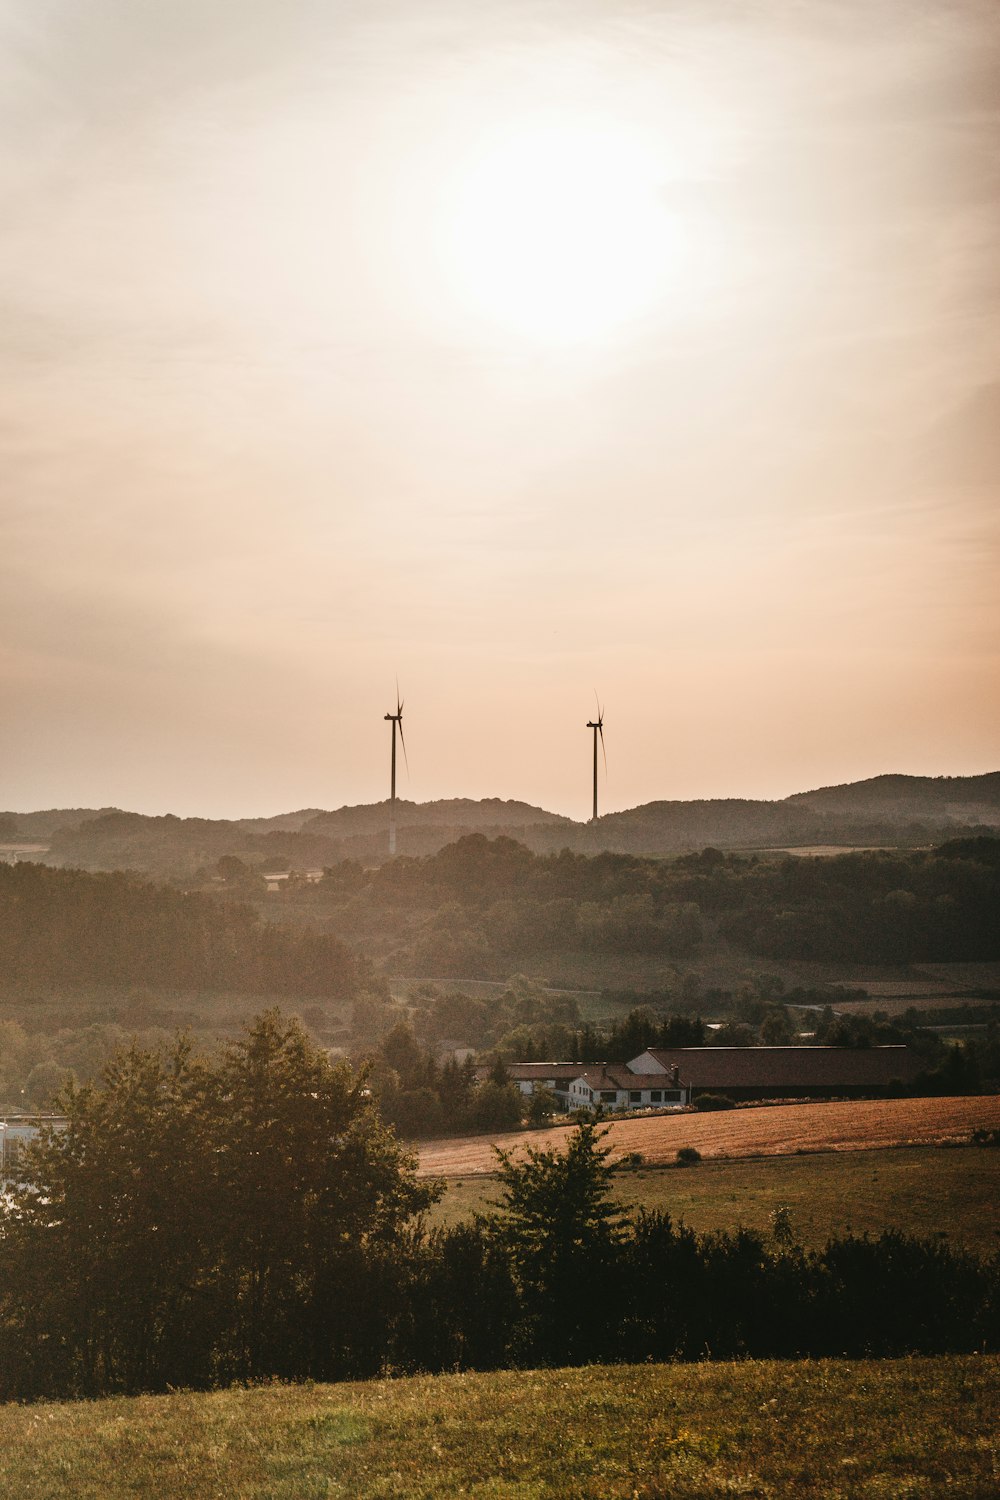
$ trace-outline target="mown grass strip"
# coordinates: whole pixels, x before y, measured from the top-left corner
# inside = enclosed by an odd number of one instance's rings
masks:
[[[430,1500],[461,1495],[481,1500],[599,1500],[661,1500],[697,1496],[818,1497],[963,1496],[967,1500],[990,1500],[997,1494],[1000,1363],[998,1358],[961,1357],[874,1362],[821,1361],[612,1367],[427,1377],[332,1386],[292,1386],[0,1409],[0,1474],[4,1493],[30,1500],[71,1495],[77,1500],[155,1495],[164,1500],[341,1500]]]

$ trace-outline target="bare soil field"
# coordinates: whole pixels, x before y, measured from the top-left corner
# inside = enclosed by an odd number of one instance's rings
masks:
[[[636,1151],[651,1165],[673,1162],[680,1147],[695,1147],[705,1159],[730,1159],[826,1151],[851,1151],[907,1145],[928,1145],[967,1141],[972,1130],[979,1128],[1000,1129],[1000,1095],[868,1101],[842,1101],[751,1107],[710,1114],[680,1113],[608,1122],[607,1144],[612,1148],[611,1161]],[[419,1148],[419,1172],[424,1176],[453,1177],[489,1174],[495,1170],[494,1145],[509,1150],[530,1146],[538,1149],[561,1148],[568,1137],[565,1124],[546,1129],[487,1136],[451,1138],[423,1143]]]

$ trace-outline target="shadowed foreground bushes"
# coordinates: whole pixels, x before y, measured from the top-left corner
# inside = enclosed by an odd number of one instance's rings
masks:
[[[874,1239],[844,1236],[816,1252],[748,1230],[699,1235],[658,1212],[628,1219],[612,1198],[608,1153],[594,1124],[579,1126],[564,1152],[536,1150],[499,1159],[500,1202],[490,1213],[449,1229],[427,1230],[421,1215],[435,1195],[375,1115],[363,1080],[312,1047],[302,1030],[269,1014],[219,1059],[200,1063],[182,1044],[167,1058],[133,1049],[114,1061],[102,1086],[70,1091],[64,1101],[70,1124],[33,1151],[32,1182],[16,1186],[0,1208],[0,1399],[209,1387],[265,1378],[330,1380],[396,1372],[712,1358],[966,1353],[1000,1346],[1000,1264],[893,1231]]]

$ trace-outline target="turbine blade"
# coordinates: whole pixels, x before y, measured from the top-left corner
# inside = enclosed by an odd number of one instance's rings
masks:
[[[401,714],[403,705],[400,696],[398,676],[395,678],[397,702],[397,716]]]
[[[600,736],[601,746],[604,763],[605,773],[607,777],[607,761],[602,723],[599,720],[598,725],[598,729]]]
[[[403,751],[404,761],[408,777],[409,774],[408,767],[408,761],[402,727],[401,706],[398,723],[401,746]]]

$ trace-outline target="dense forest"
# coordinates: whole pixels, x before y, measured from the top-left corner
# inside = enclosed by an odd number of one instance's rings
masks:
[[[947,1245],[888,1232],[877,1239],[842,1237],[813,1252],[798,1247],[786,1216],[775,1220],[772,1237],[746,1230],[699,1235],[655,1211],[628,1218],[614,1201],[614,1178],[595,1126],[581,1125],[561,1152],[534,1150],[521,1160],[499,1157],[500,1201],[488,1215],[450,1229],[429,1231],[420,1218],[436,1194],[380,1123],[360,1077],[312,1047],[302,1031],[271,1014],[260,1018],[216,1060],[200,1062],[183,1043],[166,1056],[131,1049],[116,1058],[102,1086],[70,1092],[67,1124],[28,1153],[25,1178],[0,1199],[0,1399],[98,1395],[267,1379],[338,1379],[393,1372],[762,1356],[886,1355],[996,1349],[1000,1343],[1000,1258],[984,1263]]]
[[[323,919],[344,938],[363,947],[377,940],[392,971],[436,977],[502,977],[523,965],[525,957],[569,951],[626,955],[649,954],[683,962],[698,955],[709,925],[749,954],[765,957],[877,963],[997,960],[1000,956],[1000,840],[983,836],[953,840],[931,851],[850,853],[824,859],[727,854],[713,848],[667,861],[617,854],[535,854],[514,840],[476,834],[423,858],[402,858],[372,869],[350,861],[331,867],[314,887],[291,882],[276,903]]]
[[[725,921],[723,930],[752,953],[772,957],[893,963],[995,960],[1000,956],[1000,840],[981,836],[950,841],[928,854],[854,854],[827,860],[786,860],[774,870],[758,870],[743,883],[738,909]]]
[[[366,986],[379,988],[366,963],[334,936],[265,922],[251,907],[156,885],[125,873],[93,874],[24,862],[0,867],[0,986],[9,987],[98,984],[125,987],[136,985],[239,992],[250,995],[293,995],[350,999]]]

